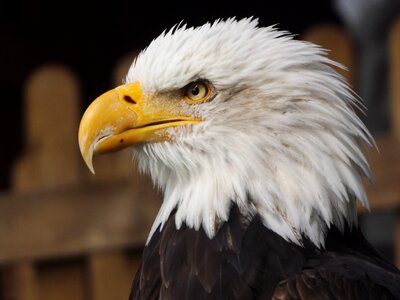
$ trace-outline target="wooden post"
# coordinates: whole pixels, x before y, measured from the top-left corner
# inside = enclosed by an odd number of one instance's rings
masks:
[[[12,266],[4,269],[4,273],[7,278],[2,278],[5,283],[6,292],[5,299],[20,300],[39,300],[37,286],[37,277],[36,270],[33,264],[29,262],[23,262],[12,265]]]
[[[400,17],[394,23],[390,32],[389,39],[390,54],[389,58],[390,64],[390,88],[391,100],[390,105],[392,134],[400,140]]]
[[[104,252],[91,254],[88,259],[90,287],[90,300],[126,300],[129,295],[129,291],[132,278],[128,269],[128,261],[121,251],[116,251],[112,252]]]
[[[79,259],[78,260],[72,259],[64,261],[59,261],[47,263],[41,263],[38,267],[39,282],[38,283],[38,293],[40,296],[38,300],[88,300],[87,290],[85,284],[85,270],[83,266],[83,260]]]
[[[333,60],[342,64],[347,70],[336,68],[337,71],[348,80],[348,81],[354,88],[354,61],[352,45],[351,41],[346,32],[339,27],[335,25],[329,24],[320,24],[314,27],[309,30],[304,34],[303,39],[314,43],[325,48],[328,52],[328,57]]]
[[[53,189],[65,186],[69,186],[77,183],[79,178],[79,167],[78,162],[79,154],[77,138],[78,125],[79,87],[74,75],[66,68],[56,65],[50,65],[41,68],[32,74],[28,80],[24,92],[25,134],[25,149],[22,157],[18,160],[13,172],[13,189],[19,191],[28,191],[43,189]]]

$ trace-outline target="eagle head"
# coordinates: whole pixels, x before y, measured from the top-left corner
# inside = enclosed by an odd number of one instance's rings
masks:
[[[343,228],[345,223],[356,224],[356,199],[368,205],[362,182],[364,176],[371,176],[368,165],[359,144],[371,145],[373,139],[353,109],[363,107],[341,76],[331,67],[339,65],[327,58],[323,49],[311,43],[298,40],[274,27],[259,27],[256,18],[219,20],[192,29],[180,24],[156,38],[133,62],[126,77],[124,84],[100,96],[89,106],[82,119],[79,131],[79,143],[82,155],[92,172],[92,156],[130,146],[141,170],[149,174],[154,182],[163,192],[164,200],[150,234],[163,226],[174,210],[177,229],[184,224],[197,230],[202,228],[211,239],[215,235],[220,224],[228,220],[231,204],[236,204],[244,217],[250,220],[256,215],[260,216],[265,226],[289,241],[300,245],[305,237],[318,246],[323,246],[326,232],[331,225]]]

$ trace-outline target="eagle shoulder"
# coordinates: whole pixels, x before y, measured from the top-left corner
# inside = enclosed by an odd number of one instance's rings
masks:
[[[142,299],[150,300],[155,299],[219,299],[272,299],[276,300],[331,299],[400,299],[400,272],[380,255],[365,239],[359,230],[346,228],[343,232],[332,226],[327,235],[326,248],[320,249],[305,239],[303,246],[295,245],[264,226],[260,217],[256,215],[250,220],[244,218],[237,206],[232,205],[229,220],[221,224],[216,236],[210,239],[202,229],[198,230],[183,225],[180,229],[176,228],[174,213],[162,228],[157,229],[143,252],[142,264],[137,273],[132,287],[131,300]]]

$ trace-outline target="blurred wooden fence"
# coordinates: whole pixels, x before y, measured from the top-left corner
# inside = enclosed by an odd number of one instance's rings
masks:
[[[0,196],[0,299],[19,300],[111,300],[128,299],[131,282],[140,261],[142,248],[161,201],[161,196],[154,191],[148,178],[139,176],[127,151],[108,156],[96,158],[96,177],[90,174],[79,155],[77,133],[81,113],[80,104],[80,87],[77,78],[66,67],[58,65],[46,65],[35,71],[27,81],[24,89],[25,105],[25,151],[15,166],[12,176],[14,189]],[[380,153],[372,152],[370,159],[376,178],[376,188],[368,190],[372,212],[380,210],[399,210],[400,203],[400,19],[393,27],[390,36],[391,119],[392,131],[385,136],[376,137]],[[340,28],[329,25],[321,25],[308,31],[303,37],[332,50],[329,56],[349,67],[351,71],[343,74],[352,82],[355,67],[351,41]],[[134,54],[125,57],[117,64],[113,73],[115,85],[120,83],[133,58]],[[398,219],[393,239],[397,263],[400,267],[400,217]],[[360,213],[366,212],[360,208]]]

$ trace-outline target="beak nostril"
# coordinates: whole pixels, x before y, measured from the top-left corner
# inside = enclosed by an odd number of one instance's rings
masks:
[[[126,95],[123,97],[125,101],[133,104],[136,104],[136,101],[129,96],[127,95]]]

